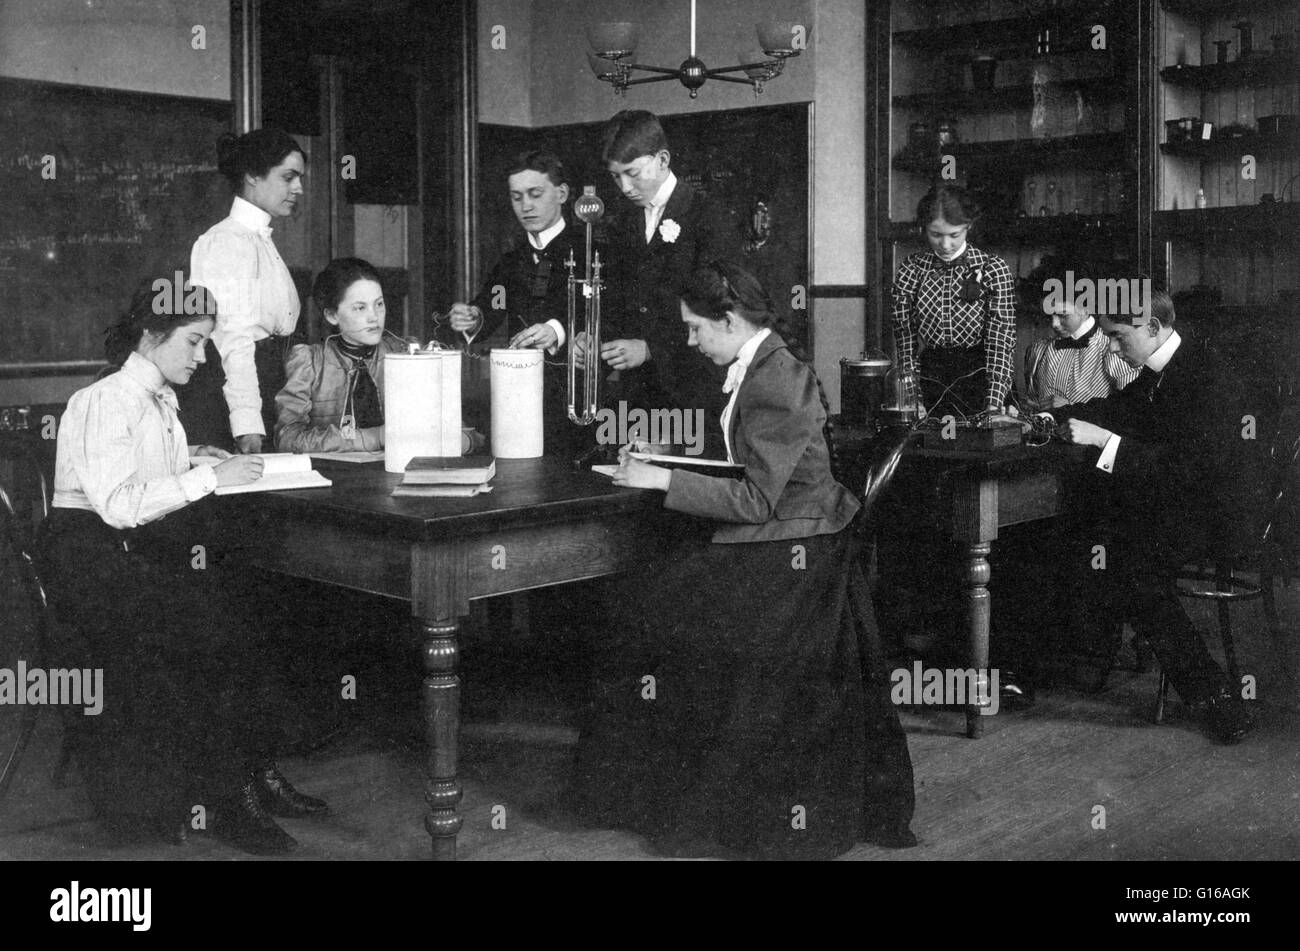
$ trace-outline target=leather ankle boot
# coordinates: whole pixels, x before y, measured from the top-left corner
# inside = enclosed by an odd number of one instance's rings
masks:
[[[329,810],[327,803],[320,799],[299,793],[273,762],[264,762],[253,770],[252,777],[261,803],[270,814],[283,818],[296,818],[326,815]]]
[[[275,855],[290,852],[298,846],[296,840],[279,827],[263,807],[255,784],[250,780],[233,796],[217,804],[209,828],[211,834],[248,853],[258,855]]]

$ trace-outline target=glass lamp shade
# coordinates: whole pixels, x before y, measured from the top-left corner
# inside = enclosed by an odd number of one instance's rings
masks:
[[[787,21],[770,21],[755,25],[760,47],[770,56],[784,57],[798,54],[794,44],[796,35],[801,35],[806,43],[808,29],[805,25]]]
[[[770,61],[770,57],[761,50],[749,50],[738,53],[738,64],[752,66],[744,71],[750,79],[764,79],[768,77],[769,70],[766,64]],[[751,65],[753,64],[764,64],[762,65]]]
[[[614,59],[632,55],[635,51],[638,40],[638,29],[636,24],[627,22],[605,22],[588,25],[586,32],[588,41],[595,55],[604,59]]]
[[[615,64],[610,60],[602,58],[587,50],[586,54],[589,64],[593,72],[598,78],[605,79],[614,75],[617,71]]]

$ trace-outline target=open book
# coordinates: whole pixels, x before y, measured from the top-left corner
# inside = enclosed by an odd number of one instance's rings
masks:
[[[662,455],[635,451],[628,454],[635,459],[666,468],[687,470],[710,476],[720,477],[743,478],[744,466],[724,460],[685,456]],[[611,477],[619,465],[592,465],[592,471]]]
[[[333,485],[330,480],[311,468],[311,458],[306,455],[290,453],[258,454],[265,464],[261,478],[245,485],[227,486],[218,486],[214,494],[224,495],[292,489],[327,487]],[[223,461],[211,456],[190,456],[190,465],[215,465]]]

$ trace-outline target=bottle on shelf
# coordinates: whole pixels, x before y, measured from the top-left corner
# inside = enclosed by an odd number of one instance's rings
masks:
[[[1203,187],[1198,187],[1195,198],[1195,207],[1198,209],[1205,209],[1207,206],[1207,201]]]

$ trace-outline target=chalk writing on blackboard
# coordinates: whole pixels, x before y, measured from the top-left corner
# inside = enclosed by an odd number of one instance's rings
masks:
[[[215,139],[229,128],[230,103],[4,79],[0,81],[0,189],[7,207],[0,225],[0,369],[103,360],[102,331],[120,311],[141,279],[185,266],[193,239],[226,214],[230,196],[215,167]]]

